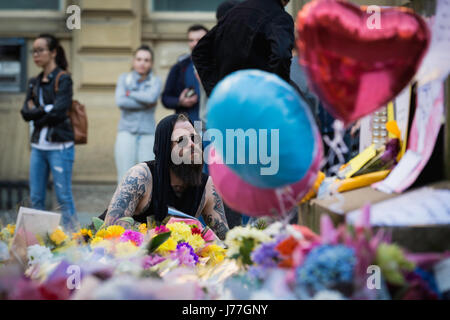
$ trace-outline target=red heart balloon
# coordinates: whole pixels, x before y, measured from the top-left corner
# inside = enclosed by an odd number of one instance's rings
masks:
[[[380,10],[381,29],[370,29],[368,23],[374,13],[367,13],[365,9],[346,2],[334,0],[319,0],[307,4],[297,17],[297,29],[298,33],[297,46],[299,50],[300,63],[305,66],[312,89],[320,98],[325,107],[332,115],[348,124],[376,110],[394,98],[410,81],[417,70],[430,42],[430,33],[424,20],[406,8],[389,8]]]

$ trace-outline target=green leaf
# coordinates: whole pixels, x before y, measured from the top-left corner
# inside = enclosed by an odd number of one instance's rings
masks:
[[[93,217],[92,220],[95,230],[96,231],[97,231],[101,229],[104,223],[104,221],[96,217]]]
[[[123,217],[119,219],[118,220],[118,221],[122,221],[127,223],[131,225],[135,224],[134,223],[134,219],[130,217]]]
[[[170,238],[171,233],[170,231],[168,232],[159,234],[150,240],[150,241],[147,247],[148,254],[152,253],[160,246]]]
[[[253,263],[251,259],[251,253],[255,245],[255,242],[253,238],[244,238],[242,242],[242,244],[239,251],[241,255],[242,259],[242,262],[247,265],[252,265]]]

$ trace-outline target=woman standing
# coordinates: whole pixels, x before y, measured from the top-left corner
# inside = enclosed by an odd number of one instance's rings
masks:
[[[116,89],[116,103],[121,110],[121,114],[115,148],[115,157],[117,170],[118,184],[126,172],[126,171],[136,164],[145,161],[153,160],[154,156],[153,152],[155,125],[154,113],[159,96],[161,92],[161,79],[153,74],[152,70],[154,54],[151,48],[145,45],[141,45],[135,52],[133,60],[133,67],[131,72],[125,73],[119,77]]]
[[[33,208],[45,210],[46,189],[50,171],[52,174],[55,191],[62,215],[63,226],[68,229],[75,229],[78,225],[78,221],[73,200],[71,183],[74,158],[74,134],[70,120],[67,115],[72,103],[72,79],[66,71],[68,66],[64,50],[57,39],[49,34],[41,34],[35,40],[31,51],[34,63],[43,70],[38,76],[29,80],[25,102],[21,110],[22,117],[26,121],[33,121],[33,129],[31,140],[30,172],[29,177],[31,204]],[[55,81],[58,76],[58,90],[55,92]]]

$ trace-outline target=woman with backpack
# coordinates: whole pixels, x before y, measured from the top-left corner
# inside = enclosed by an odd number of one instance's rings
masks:
[[[62,224],[67,229],[72,230],[78,227],[78,220],[75,209],[72,192],[72,171],[75,153],[74,146],[74,134],[71,122],[67,114],[72,104],[72,79],[66,71],[68,66],[64,50],[57,39],[52,34],[41,34],[35,40],[31,51],[34,63],[43,70],[39,75],[29,80],[25,101],[21,111],[23,119],[28,122],[32,120],[31,151],[29,181],[31,204],[34,209],[45,210],[46,189],[50,171],[53,177],[53,182],[59,207],[62,213]]]
[[[123,74],[119,77],[115,92],[116,104],[119,106],[121,113],[115,147],[115,156],[118,184],[129,168],[140,162],[154,160],[153,147],[154,143],[155,125],[154,115],[158,99],[161,92],[162,83],[160,78],[153,73],[152,69],[154,57],[152,49],[146,45],[142,45],[135,51],[132,66],[132,71]]]

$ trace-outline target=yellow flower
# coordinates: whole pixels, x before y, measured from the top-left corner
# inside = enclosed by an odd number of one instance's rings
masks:
[[[148,230],[147,227],[148,226],[144,223],[142,223],[141,225],[140,223],[138,230],[139,228],[139,232],[143,233],[141,234],[146,234]]]
[[[126,241],[128,242],[121,242],[116,245],[116,256],[120,257],[124,257],[130,255],[131,255],[140,249],[131,241]]]
[[[106,234],[104,237],[105,239],[116,238],[120,237],[125,231],[125,228],[121,227],[123,226],[116,225],[112,225],[114,226],[109,226],[106,230]]]
[[[15,231],[15,225],[8,224],[6,227],[10,234],[13,235]]]
[[[223,261],[226,253],[225,249],[215,244],[213,244],[206,247],[200,252],[200,256],[203,257],[208,257],[210,258],[208,262],[208,264],[212,264],[213,266]]]
[[[69,237],[59,228],[57,228],[50,236],[51,241],[52,241],[57,245],[59,245],[67,239]]]
[[[158,247],[157,252],[164,255],[164,254],[169,253],[172,251],[176,250],[177,242],[171,237]]]
[[[96,236],[96,237],[93,238],[90,243],[92,244],[90,245],[95,245],[101,242],[102,240],[103,242],[103,238],[101,237]]]
[[[95,237],[104,238],[107,234],[107,233],[106,229],[100,229],[100,231],[99,229],[95,235]]]
[[[72,236],[75,239],[80,239],[84,240],[84,239],[87,235],[90,239],[91,238],[93,237],[92,232],[90,229],[82,229],[77,233],[73,233]]]
[[[183,241],[187,241],[187,239],[191,236],[192,236],[191,228],[186,224],[182,222],[174,222],[176,223],[167,224],[166,226],[171,232],[171,236],[176,242]]]
[[[201,235],[197,234],[193,234],[195,235],[191,235],[187,238],[187,242],[191,245],[195,252],[202,248],[205,244],[205,242]]]

